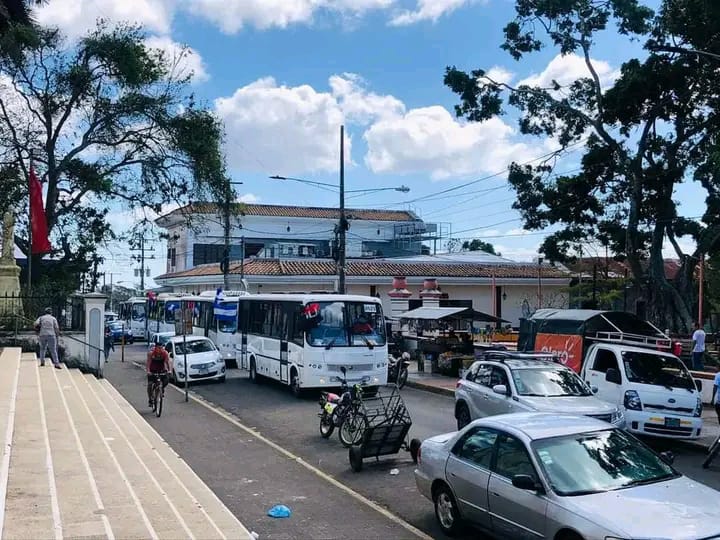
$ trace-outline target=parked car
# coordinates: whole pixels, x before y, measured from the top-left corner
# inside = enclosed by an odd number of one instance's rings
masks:
[[[114,342],[120,342],[124,334],[125,337],[125,343],[134,343],[134,337],[131,328],[120,321],[108,322],[107,326],[109,329]]]
[[[223,383],[226,378],[226,368],[225,361],[213,342],[209,338],[198,336],[172,336],[164,346],[169,354],[172,366],[171,380],[175,382],[184,382],[186,378],[190,382],[212,379]],[[187,358],[187,375],[185,369],[185,358]]]
[[[508,539],[613,540],[647,538],[682,540],[720,537],[720,493],[677,472],[673,467],[671,453],[657,454],[631,434],[599,420],[584,416],[543,413],[518,413],[475,420],[461,431],[429,438],[421,444],[415,478],[419,491],[434,503],[437,521],[442,530],[449,535],[457,533],[465,523],[473,524],[495,538]]]
[[[484,359],[473,363],[463,378],[458,381],[455,393],[456,404],[455,413],[458,429],[462,429],[474,419],[495,415],[522,412],[541,412],[566,413],[586,415],[603,420],[621,428],[626,427],[622,409],[616,405],[600,400],[592,394],[598,390],[588,386],[573,370],[553,361],[551,356],[534,353],[519,353],[508,351],[488,351]]]
[[[161,332],[157,333],[152,333],[148,344],[148,348],[150,349],[154,348],[156,343],[160,343],[161,346],[165,347],[170,338],[174,337],[176,335],[175,332]]]

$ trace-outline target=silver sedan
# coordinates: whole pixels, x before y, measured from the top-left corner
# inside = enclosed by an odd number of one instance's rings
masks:
[[[447,535],[456,534],[465,523],[471,523],[497,539],[597,540],[650,539],[692,540],[720,538],[720,492],[684,477],[671,466],[672,455],[658,455],[631,435],[604,422],[588,417],[542,413],[519,413],[476,420],[460,431],[429,438],[422,443],[415,475],[418,490],[434,503],[438,523]]]

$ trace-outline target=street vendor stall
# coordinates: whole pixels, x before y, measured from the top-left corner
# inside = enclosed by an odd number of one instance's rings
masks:
[[[420,371],[424,370],[424,359],[430,359],[432,371],[454,376],[458,375],[459,371],[474,360],[473,322],[500,324],[507,321],[485,313],[477,311],[470,307],[436,307],[425,306],[401,313],[399,317],[407,328],[402,334],[406,341],[415,341],[420,361],[418,367]]]

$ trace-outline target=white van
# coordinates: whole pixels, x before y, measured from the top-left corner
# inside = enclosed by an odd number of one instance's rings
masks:
[[[626,422],[626,429],[637,434],[679,439],[696,439],[701,435],[702,423],[702,405],[701,394],[693,378],[683,363],[675,355],[648,347],[634,346],[622,341],[617,342],[599,340],[588,348],[584,358],[581,373],[583,380],[595,391],[598,398],[622,407]]]

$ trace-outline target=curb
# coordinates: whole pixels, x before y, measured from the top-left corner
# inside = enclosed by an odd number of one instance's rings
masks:
[[[415,381],[408,379],[405,386],[421,390],[426,391],[431,393],[453,397],[455,394],[453,389],[446,388],[434,386],[420,382]]]

